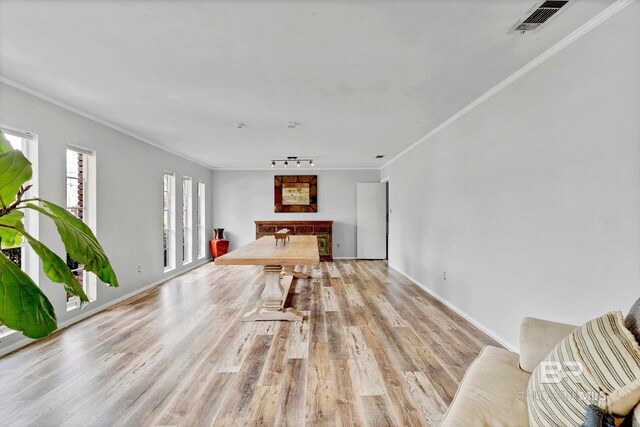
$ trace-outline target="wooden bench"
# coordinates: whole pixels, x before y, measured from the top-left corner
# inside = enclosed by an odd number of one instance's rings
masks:
[[[278,246],[278,241],[282,239],[283,245],[284,246],[286,246],[286,244],[290,239],[290,230],[289,230],[285,228],[280,230],[279,230],[274,234],[275,240],[275,245]]]

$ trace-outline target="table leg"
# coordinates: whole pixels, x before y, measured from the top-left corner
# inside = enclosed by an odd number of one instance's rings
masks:
[[[294,266],[284,266],[281,275],[281,277],[291,276],[295,278],[302,279],[307,279],[310,277],[304,273],[296,271],[294,271]]]
[[[255,321],[286,320],[294,321],[303,319],[303,314],[292,308],[284,308],[283,306],[287,296],[289,288],[293,279],[291,276],[286,278],[281,283],[280,276],[282,266],[264,266],[265,282],[265,288],[261,295],[263,303],[262,308],[254,310],[248,313],[243,317],[243,321]]]

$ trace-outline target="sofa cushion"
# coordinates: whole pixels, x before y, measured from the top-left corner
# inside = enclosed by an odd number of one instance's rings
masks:
[[[503,349],[488,346],[484,348],[478,357],[468,369],[449,408],[441,425],[443,427],[509,427],[528,426],[526,399],[526,390],[530,375],[518,368],[518,355]]]
[[[519,358],[520,368],[525,371],[531,373],[558,343],[576,329],[577,326],[543,320],[529,317],[525,317],[521,323],[520,334],[520,356]]]
[[[606,411],[625,417],[640,400],[640,348],[632,335],[624,326],[621,312],[611,312],[587,323],[573,332],[556,346],[532,374],[528,389],[529,422],[531,426],[553,426],[580,425],[585,415],[587,407],[593,404]]]
[[[633,334],[636,339],[636,341],[640,343],[640,299],[638,299],[632,306],[629,312],[625,318],[625,327]]]

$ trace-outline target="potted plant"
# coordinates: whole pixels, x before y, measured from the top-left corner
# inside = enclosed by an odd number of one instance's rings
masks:
[[[27,232],[23,223],[24,211],[28,209],[36,211],[53,221],[69,256],[79,263],[84,265],[84,269],[94,273],[103,282],[114,287],[118,287],[118,280],[107,256],[93,233],[86,224],[62,207],[40,198],[25,198],[25,194],[31,186],[28,182],[32,176],[32,166],[21,151],[14,149],[0,130],[0,243],[4,249],[18,245],[25,240],[41,260],[44,272],[51,281],[63,284],[65,291],[72,295],[78,296],[83,306],[90,302],[82,287],[63,259]],[[55,310],[47,297],[26,273],[0,252],[0,322],[10,328],[22,332],[25,336],[36,339],[46,337],[57,329]]]

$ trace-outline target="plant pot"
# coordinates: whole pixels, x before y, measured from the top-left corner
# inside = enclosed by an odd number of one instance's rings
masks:
[[[211,240],[210,243],[210,248],[212,256],[214,259],[227,253],[228,251],[229,245],[229,241],[227,240],[217,239],[219,240]]]

